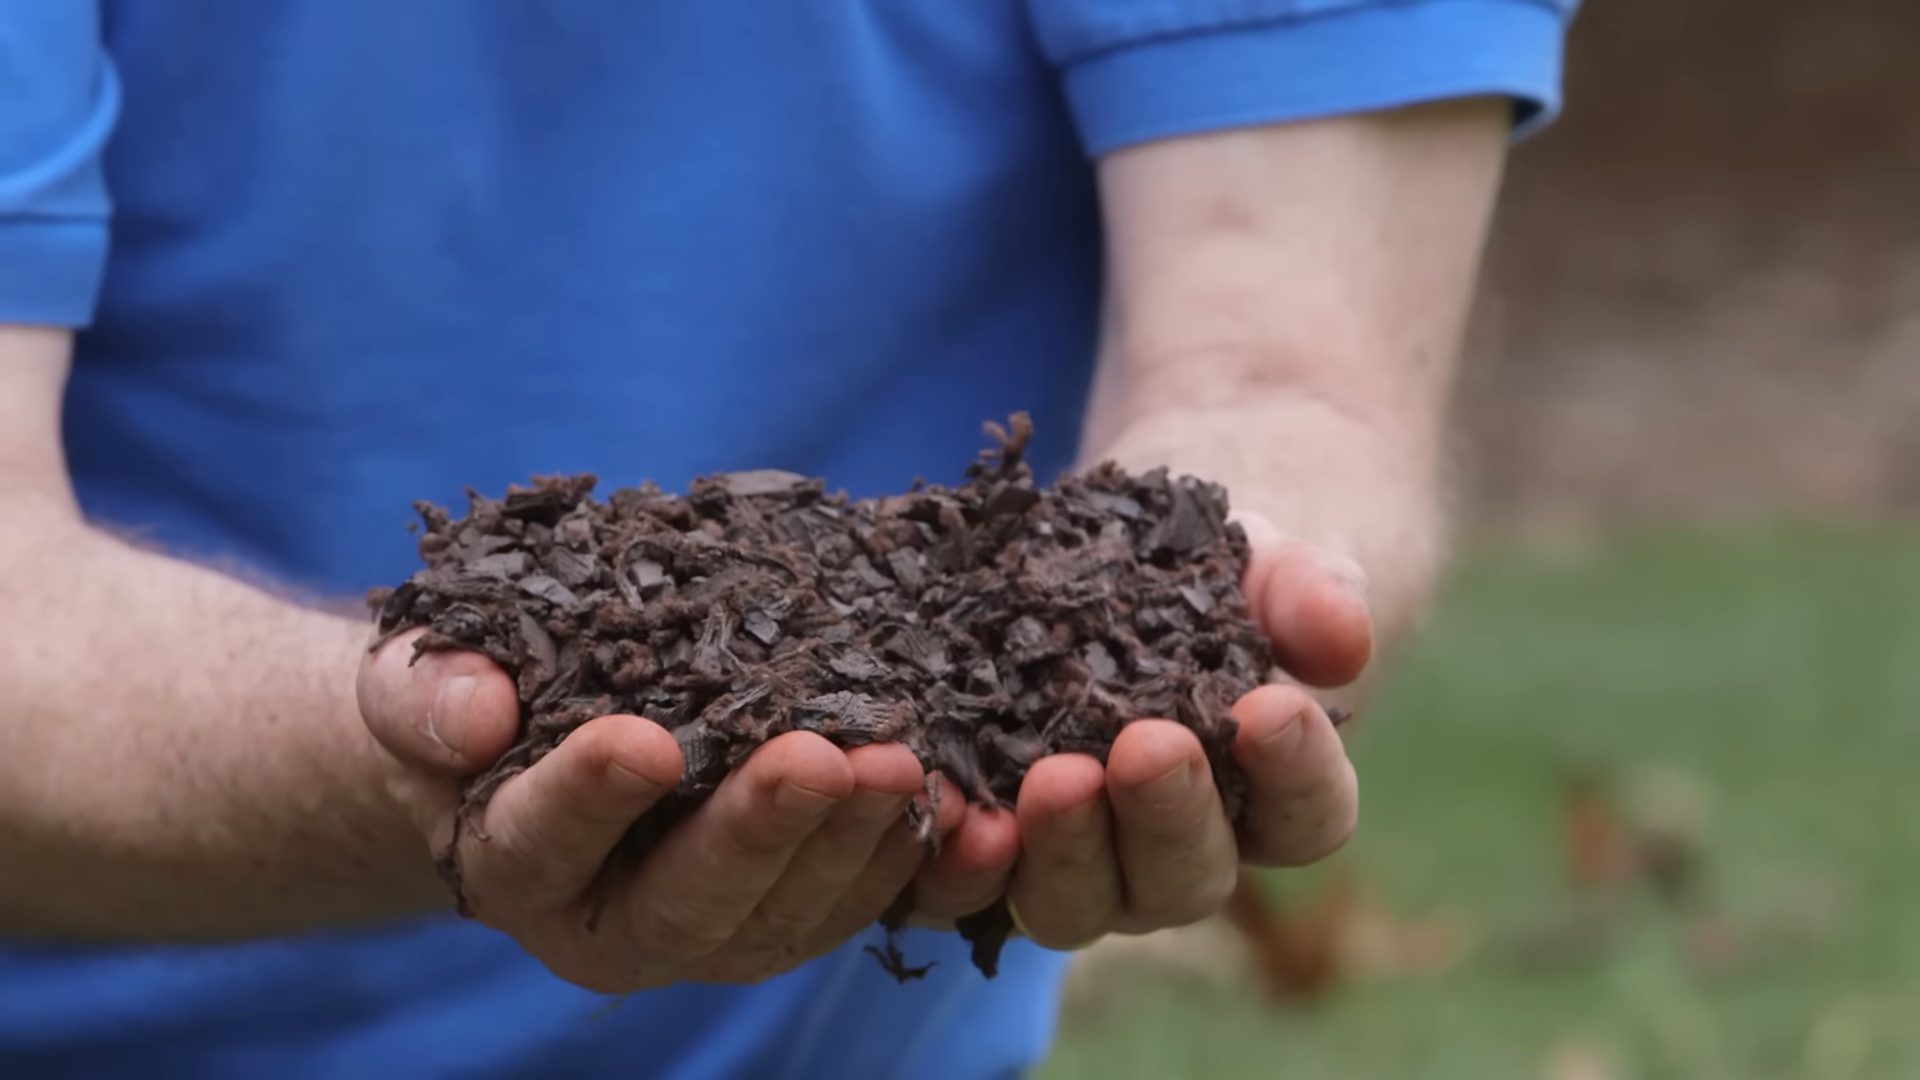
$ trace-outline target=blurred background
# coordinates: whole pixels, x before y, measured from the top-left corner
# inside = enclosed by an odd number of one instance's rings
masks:
[[[1591,0],[1572,33],[1564,122],[1515,151],[1457,406],[1461,555],[1433,621],[1350,740],[1367,792],[1360,836],[1327,866],[1247,880],[1228,918],[1183,932],[1109,943],[1080,957],[1048,1077],[1510,1078],[1570,1080],[1920,1077],[1920,434],[1920,7],[1907,0]]]

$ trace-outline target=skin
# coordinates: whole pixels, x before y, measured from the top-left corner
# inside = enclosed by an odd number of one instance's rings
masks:
[[[1242,727],[1233,751],[1252,784],[1248,827],[1237,837],[1223,819],[1198,740],[1179,724],[1143,720],[1124,729],[1103,768],[1091,758],[1064,755],[1037,762],[1023,782],[1014,825],[972,812],[962,828],[998,839],[959,846],[929,875],[979,896],[1006,866],[966,861],[977,850],[1020,845],[1009,892],[1023,927],[1040,943],[1073,948],[1110,933],[1135,933],[1189,923],[1219,910],[1243,864],[1290,867],[1320,860],[1343,845],[1358,820],[1358,782],[1324,708],[1305,688],[1346,687],[1345,704],[1359,704],[1374,649],[1403,639],[1424,605],[1441,555],[1439,448],[1474,279],[1504,158],[1506,113],[1499,102],[1460,102],[1383,115],[1150,143],[1105,160],[1099,173],[1111,248],[1106,335],[1082,459],[1165,466],[1225,483],[1256,550],[1245,587],[1254,616],[1271,637],[1294,684],[1259,688],[1234,706]]]
[[[1320,859],[1344,843],[1358,814],[1355,775],[1312,688],[1352,686],[1416,618],[1440,555],[1438,452],[1448,387],[1505,146],[1505,110],[1492,102],[1459,104],[1167,140],[1113,154],[1098,166],[1110,240],[1107,324],[1083,457],[1197,473],[1227,484],[1257,548],[1246,591],[1293,679],[1243,698],[1235,754],[1252,781],[1251,819],[1238,836],[1227,826],[1194,736],[1170,722],[1140,721],[1124,730],[1106,763],[1065,755],[1035,765],[1011,814],[941,800],[942,857],[930,863],[899,818],[924,779],[911,754],[891,745],[842,752],[811,733],[788,734],[765,745],[645,865],[602,881],[616,839],[677,780],[683,762],[671,735],[642,717],[598,717],[500,790],[459,853],[477,919],[510,935],[559,976],[599,992],[768,977],[846,942],[913,881],[922,921],[938,925],[1010,892],[1026,933],[1058,947],[1195,921],[1219,907],[1241,862],[1291,866]],[[448,844],[459,782],[502,754],[514,732],[513,688],[481,656],[437,654],[409,667],[407,638],[368,654],[365,626],[106,534],[83,521],[69,486],[57,427],[72,341],[59,329],[0,326],[0,729],[0,935],[69,939],[161,941],[240,939],[447,909],[430,857]]]

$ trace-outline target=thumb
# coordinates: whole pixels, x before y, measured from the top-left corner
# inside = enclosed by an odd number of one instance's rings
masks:
[[[1343,686],[1358,680],[1372,656],[1375,635],[1367,602],[1367,581],[1364,569],[1349,555],[1291,538],[1260,514],[1235,515],[1248,537],[1252,551],[1244,589],[1252,615],[1273,642],[1282,669],[1305,685],[1323,688]]]
[[[357,685],[360,710],[373,738],[404,766],[442,775],[465,776],[483,771],[508,750],[518,732],[519,700],[512,680],[488,658],[475,652],[434,650],[414,658],[414,643],[423,631],[412,631],[389,640],[362,661]]]

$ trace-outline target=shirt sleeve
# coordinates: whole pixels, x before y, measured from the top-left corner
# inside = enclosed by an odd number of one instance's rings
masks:
[[[1559,110],[1564,35],[1580,0],[1027,0],[1040,47],[1062,73],[1066,94],[1088,153],[1097,156],[1134,142],[1207,130],[1325,117],[1466,96],[1503,95],[1515,102],[1515,135],[1520,138],[1550,123]]]
[[[117,82],[102,45],[99,10],[91,0],[38,0],[20,3],[0,3],[0,322],[80,327],[92,320],[107,257],[109,202],[100,158],[120,105]]]

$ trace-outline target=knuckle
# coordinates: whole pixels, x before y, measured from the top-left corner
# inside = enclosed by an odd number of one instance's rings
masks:
[[[1049,906],[1042,906],[1036,914],[1023,906],[1021,910],[1022,921],[1031,939],[1044,947],[1060,950],[1074,949],[1105,935],[1111,928],[1107,919],[1074,912],[1057,912]]]
[[[725,946],[732,935],[729,928],[684,904],[657,902],[646,906],[635,918],[634,937],[641,947],[667,961],[678,964],[690,963],[710,956]]]
[[[1043,846],[1037,839],[1030,850],[1023,852],[1023,859],[1036,871],[1054,880],[1099,880],[1108,877],[1113,870],[1114,842],[1112,835],[1102,834],[1077,835]]]
[[[1130,927],[1138,933],[1193,925],[1218,914],[1225,906],[1237,886],[1239,879],[1238,867],[1234,866],[1199,878],[1190,887],[1155,898],[1149,903],[1137,906],[1131,913]]]
[[[730,861],[748,864],[756,864],[778,859],[783,860],[789,857],[798,845],[799,839],[792,828],[779,821],[741,822],[726,834],[724,849]]]
[[[1183,904],[1179,905],[1173,914],[1172,925],[1183,926],[1199,922],[1218,914],[1227,904],[1240,882],[1240,869],[1236,864],[1206,878],[1201,885],[1188,894]]]
[[[1211,801],[1173,813],[1155,813],[1143,808],[1116,807],[1115,822],[1123,843],[1150,847],[1167,852],[1172,858],[1191,851],[1197,837],[1205,836],[1222,816],[1217,801]]]
[[[1298,827],[1288,830],[1286,842],[1278,845],[1269,853],[1268,864],[1283,868],[1299,868],[1319,863],[1340,851],[1349,841],[1355,830],[1356,822],[1351,812],[1343,811],[1319,817],[1310,827]]]
[[[1343,849],[1357,828],[1359,807],[1358,780],[1351,764],[1343,759],[1337,768],[1320,773],[1311,786],[1290,797],[1275,800],[1270,809],[1259,810],[1263,823],[1246,834],[1248,859],[1256,865],[1278,867],[1300,867],[1317,863]]]
[[[754,939],[769,948],[780,948],[802,940],[813,932],[822,920],[821,913],[783,905],[764,909],[753,917]]]

